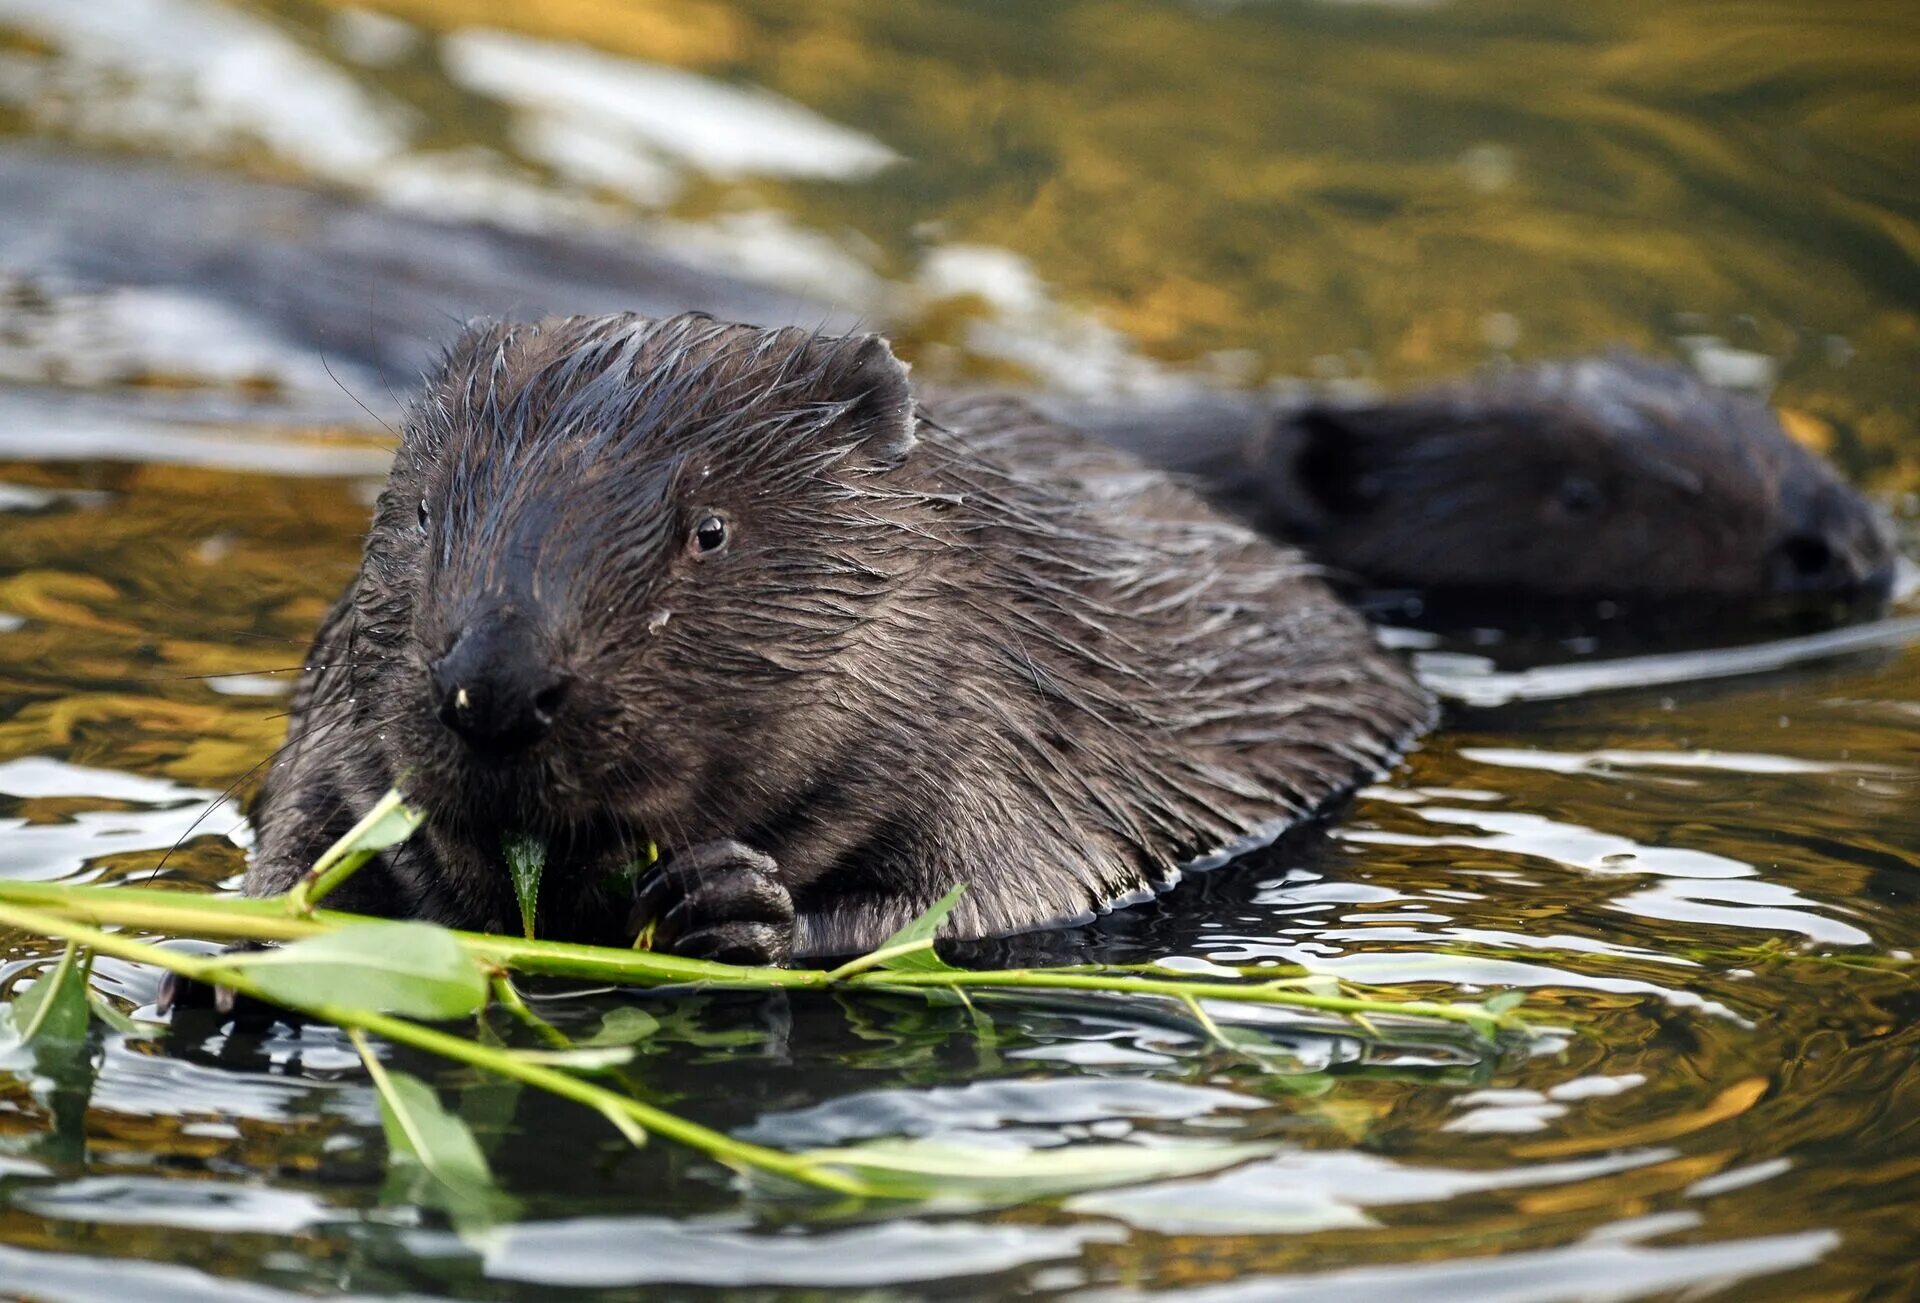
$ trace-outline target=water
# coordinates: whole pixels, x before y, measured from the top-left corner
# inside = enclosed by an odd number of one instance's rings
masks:
[[[224,791],[271,750],[303,641],[351,570],[386,437],[332,376],[383,417],[444,316],[540,285],[562,307],[698,298],[765,316],[884,323],[923,373],[1082,389],[1408,380],[1624,340],[1772,395],[1793,427],[1889,496],[1915,486],[1920,18],[1896,4],[1439,3],[628,5],[391,0],[372,9],[200,0],[0,1],[0,738],[0,872],[18,878],[231,884],[247,835]],[[474,1123],[518,1212],[480,1247],[387,1190],[375,1102],[347,1045],[319,1029],[249,1038],[185,1020],[154,1043],[101,1034],[84,1073],[0,1065],[0,1284],[31,1299],[585,1298],[701,1293],[1361,1299],[1900,1299],[1920,1294],[1920,1074],[1915,1068],[1920,657],[1899,625],[1812,646],[1621,666],[1549,646],[1532,669],[1468,639],[1421,653],[1427,674],[1455,695],[1446,727],[1323,840],[1200,881],[1083,938],[1110,955],[1294,960],[1359,980],[1516,986],[1571,1034],[1500,1054],[1430,1037],[1383,1047],[1303,1028],[1265,1065],[1208,1047],[1171,1024],[1075,1006],[995,1006],[989,1038],[958,1012],[906,1000],[718,997],[652,1003],[666,1024],[634,1069],[650,1098],[744,1136],[793,1147],[907,1133],[1049,1146],[1092,1137],[1271,1138],[1278,1156],[1222,1174],[1006,1210],[840,1214],[763,1196],[666,1143],[635,1153],[583,1112],[398,1055]],[[129,1008],[152,1000],[154,975],[103,961],[96,983]],[[592,1027],[606,997],[553,998],[543,1009],[565,1026]],[[9,935],[3,981],[49,951]],[[512,238],[418,225],[485,215]],[[564,264],[553,231],[595,252]]]

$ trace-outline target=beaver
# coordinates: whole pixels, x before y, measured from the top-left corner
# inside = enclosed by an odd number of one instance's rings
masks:
[[[1706,383],[1680,366],[1618,351],[1605,355],[1529,365],[1397,396],[1351,402],[1297,401],[1272,411],[1223,394],[1158,405],[1078,404],[1067,419],[1163,468],[1180,473],[1222,509],[1274,536],[1294,542],[1356,586],[1497,595],[1504,601],[1586,599],[1658,601],[1740,618],[1766,606],[1836,601],[1870,609],[1888,597],[1897,555],[1887,518],[1786,432],[1763,402]]]
[[[518,917],[502,853],[508,839],[534,837],[548,849],[538,929],[551,938],[625,943],[644,918],[659,949],[761,965],[871,948],[958,884],[967,888],[946,930],[964,940],[1090,917],[1273,839],[1385,770],[1433,718],[1433,702],[1299,553],[1223,516],[1169,476],[999,398],[924,408],[885,339],[733,325],[692,314],[661,319],[622,315],[474,326],[448,353],[409,416],[356,576],[323,625],[294,700],[289,736],[259,795],[248,895],[281,893],[392,784],[427,813],[423,830],[361,871],[333,898],[342,908],[501,931]],[[662,853],[629,914],[630,884],[653,842]]]

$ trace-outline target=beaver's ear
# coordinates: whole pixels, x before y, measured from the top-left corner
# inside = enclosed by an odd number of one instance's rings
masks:
[[[907,366],[895,357],[886,338],[872,334],[815,341],[819,380],[817,398],[846,406],[842,420],[855,434],[860,454],[883,469],[901,464],[915,444],[916,411]]]
[[[490,369],[516,331],[528,328],[510,322],[484,317],[474,317],[466,321],[461,332],[444,350],[435,369],[436,376],[445,379],[467,376]]]
[[[467,321],[460,335],[448,344],[426,376],[426,399],[429,407],[437,403],[442,409],[476,406],[475,396],[486,392],[504,368],[508,348],[516,333],[530,329],[524,325],[477,316]]]
[[[424,373],[424,385],[410,403],[402,427],[403,445],[437,447],[445,438],[451,423],[466,418],[479,408],[503,362],[506,349],[516,329],[513,324],[488,318],[471,318]]]

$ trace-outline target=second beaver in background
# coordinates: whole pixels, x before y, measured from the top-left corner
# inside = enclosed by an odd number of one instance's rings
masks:
[[[1838,603],[1872,609],[1890,592],[1896,558],[1891,527],[1882,513],[1785,432],[1773,412],[1751,398],[1710,385],[1678,366],[1619,352],[1602,356],[1532,365],[1400,395],[1362,401],[1285,403],[1275,411],[1233,395],[1136,405],[1051,402],[1048,409],[1151,462],[1185,475],[1222,508],[1271,534],[1299,544],[1336,575],[1364,586],[1480,594],[1513,604],[1542,599],[1613,599],[1707,605],[1718,618],[1745,621],[1774,606]]]
[[[1166,887],[1184,866],[1220,861],[1270,840],[1382,771],[1432,719],[1431,700],[1297,554],[1225,519],[1167,476],[1002,401],[924,413],[885,340],[730,325],[695,315],[660,321],[621,315],[478,327],[455,346],[408,419],[357,576],[322,628],[254,816],[259,837],[244,888],[253,896],[281,893],[392,784],[428,814],[421,832],[363,869],[336,896],[340,906],[479,929],[506,930],[517,913],[503,854],[509,838],[546,846],[539,935],[557,939],[627,941],[623,887],[653,841],[665,854],[641,901],[658,945],[684,954],[760,964],[868,949],[960,883],[951,935],[978,938],[1086,916]]]

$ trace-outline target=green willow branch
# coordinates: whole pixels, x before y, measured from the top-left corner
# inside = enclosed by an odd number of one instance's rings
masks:
[[[925,948],[915,943],[889,948],[888,955],[863,957],[835,970],[739,967],[657,953],[456,931],[452,935],[474,960],[489,970],[647,987],[690,985],[723,989],[952,990],[1070,990],[1183,1001],[1188,998],[1289,1008],[1347,1018],[1389,1017],[1462,1025],[1478,1030],[1528,1031],[1528,1024],[1519,1015],[1480,1004],[1322,994],[1301,990],[1295,975],[1273,979],[1271,969],[1239,970],[1244,976],[1183,978],[1166,970],[1140,967],[1021,970],[907,970],[879,968],[887,959]],[[224,940],[294,941],[367,920],[364,916],[319,910],[300,918],[288,915],[284,901],[191,896],[167,890],[38,883],[0,883],[0,905],[23,906],[66,921]]]
[[[352,1032],[367,1033],[510,1078],[574,1101],[605,1115],[632,1140],[634,1129],[621,1121],[692,1147],[739,1171],[760,1170],[840,1194],[869,1195],[877,1193],[864,1182],[806,1159],[742,1141],[550,1067],[520,1058],[513,1054],[393,1016],[316,1000],[298,1004],[299,1012]],[[219,956],[192,956],[105,931],[46,912],[0,903],[0,923],[118,958],[159,967],[196,981],[227,986],[242,995],[268,1000],[241,965],[223,963]]]
[[[344,883],[379,852],[408,839],[424,819],[424,813],[407,806],[397,790],[391,790],[346,834],[326,850],[286,894],[283,909],[294,915],[308,915],[324,896]]]

